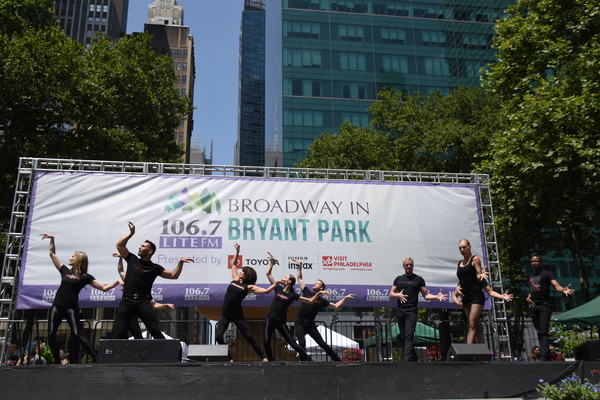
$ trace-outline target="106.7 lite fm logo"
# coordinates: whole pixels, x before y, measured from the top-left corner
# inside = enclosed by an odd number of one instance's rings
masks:
[[[179,219],[171,220],[167,219],[161,221],[162,227],[159,245],[160,248],[185,249],[222,249],[222,236],[217,236],[217,232],[223,220],[217,219],[210,219],[201,223],[198,218],[188,222]],[[208,214],[212,214],[214,210],[219,216],[222,211],[220,200],[215,193],[210,193],[205,187],[199,194],[195,191],[191,192],[185,187],[181,192],[172,194],[165,205],[164,211],[170,213],[178,210],[190,212],[199,211]]]

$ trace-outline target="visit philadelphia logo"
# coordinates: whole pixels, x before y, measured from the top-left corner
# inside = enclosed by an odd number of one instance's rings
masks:
[[[169,199],[165,205],[164,212],[170,212],[179,209],[182,211],[187,211],[191,212],[197,210],[203,211],[210,214],[214,208],[219,215],[221,214],[222,210],[220,201],[215,193],[210,193],[205,187],[199,195],[197,192],[191,192],[185,187],[180,193],[174,192],[169,198]]]

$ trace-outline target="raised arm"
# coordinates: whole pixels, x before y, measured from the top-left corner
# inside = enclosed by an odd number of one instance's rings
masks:
[[[293,259],[293,263],[297,266],[297,279],[300,289],[303,291],[305,287],[305,283],[303,282],[302,269],[302,263],[297,260]]]
[[[121,283],[120,279],[107,285],[103,285],[103,284],[96,280],[95,280],[90,283],[90,285],[95,288],[104,292],[105,292],[115,287]]]
[[[41,233],[42,239],[42,240],[48,238],[50,239],[49,248],[49,254],[52,261],[55,267],[60,271],[62,264],[57,255],[56,254],[55,240],[53,235],[46,233],[42,234]]]
[[[129,240],[135,233],[135,226],[132,222],[128,222],[128,225],[130,232],[119,240],[116,245],[117,249],[117,250],[122,258],[127,258],[128,254],[130,253],[126,246]]]
[[[326,307],[329,309],[335,310],[343,306],[343,305],[347,299],[354,299],[356,296],[353,294],[349,294],[336,303],[331,303]]]
[[[448,297],[447,295],[443,294],[443,290],[440,288],[439,294],[435,295],[429,293],[426,287],[421,287],[420,291],[422,295],[425,300],[436,300],[445,301],[449,298]]]
[[[276,260],[273,255],[269,252],[268,252],[270,263],[270,264],[266,272],[267,277],[270,283],[272,284],[276,283],[276,281],[272,275],[272,270]]]
[[[113,253],[113,257],[118,257],[118,261],[117,268],[121,280],[124,280],[126,275],[125,271],[124,271],[122,258],[119,253]]]
[[[239,281],[239,276],[237,268],[240,246],[238,243],[234,243],[235,253],[234,257],[231,263],[232,263],[231,271],[232,273],[232,280],[237,281]]]
[[[389,297],[392,298],[398,298],[401,303],[405,303],[408,296],[403,293],[403,290],[399,292],[397,290],[399,289],[395,285],[391,287]]]
[[[567,285],[566,287],[562,287],[554,278],[551,282],[552,285],[558,293],[559,292],[563,293],[567,296],[572,295],[575,291],[574,289],[570,289],[571,284]]]
[[[182,271],[183,265],[184,263],[193,262],[194,262],[194,258],[181,258],[176,267],[174,270],[165,270],[161,273],[160,277],[167,279],[178,279]]]

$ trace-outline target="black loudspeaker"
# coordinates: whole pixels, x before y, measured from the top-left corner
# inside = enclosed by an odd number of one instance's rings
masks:
[[[181,362],[181,348],[179,340],[151,340],[143,339],[139,340],[117,339],[101,339],[99,345],[97,363],[170,363]]]
[[[600,361],[600,341],[587,341],[574,348],[574,351],[576,360],[591,361]]]
[[[488,349],[486,344],[465,344],[453,343],[450,347],[447,354],[446,361],[492,361],[492,352]]]
[[[196,361],[207,362],[229,362],[228,351],[228,345],[189,345],[188,350],[188,359]]]

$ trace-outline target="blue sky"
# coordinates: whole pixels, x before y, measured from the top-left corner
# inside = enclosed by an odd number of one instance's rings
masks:
[[[214,147],[213,165],[233,165],[233,150],[237,136],[238,75],[239,61],[239,32],[244,0],[220,0],[216,1],[198,0],[178,0],[184,7],[184,24],[190,27],[191,33],[194,37],[196,70],[194,105],[195,105],[193,138],[200,138],[209,153],[211,139]],[[127,32],[141,32],[147,20],[148,6],[154,0],[130,0],[127,27]]]

